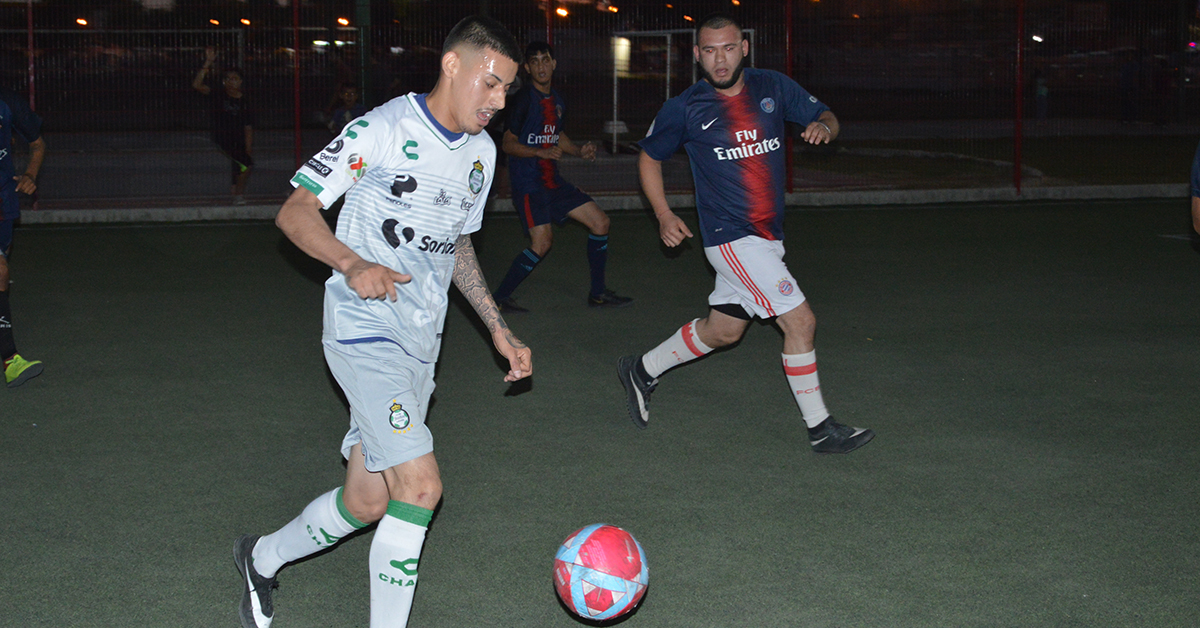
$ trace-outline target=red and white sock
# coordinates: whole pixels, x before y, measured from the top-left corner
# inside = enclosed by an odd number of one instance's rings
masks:
[[[714,350],[702,342],[695,330],[696,322],[700,319],[696,319],[683,326],[664,342],[642,356],[642,362],[647,374],[652,378],[656,378],[671,368],[706,355]]]
[[[830,416],[822,397],[818,378],[815,351],[796,355],[782,354],[784,372],[792,392],[806,424],[810,428],[815,427]]]

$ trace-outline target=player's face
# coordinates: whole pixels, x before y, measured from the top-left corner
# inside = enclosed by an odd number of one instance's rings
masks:
[[[739,28],[733,24],[719,29],[701,28],[698,34],[698,41],[694,49],[695,58],[706,80],[719,90],[724,90],[734,87],[741,79],[744,60],[748,52],[748,42],[744,40]]]
[[[556,67],[556,63],[549,53],[542,51],[527,60],[525,66],[530,75],[530,80],[537,87],[543,91],[548,90],[552,79],[553,73]]]
[[[491,49],[475,50],[462,49],[458,57],[458,63],[451,83],[452,115],[459,127],[458,131],[474,135],[480,133],[496,113],[505,106],[506,91],[515,83],[518,65],[515,61]]]

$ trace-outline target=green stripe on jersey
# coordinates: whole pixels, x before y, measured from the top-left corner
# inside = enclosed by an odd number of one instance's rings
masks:
[[[323,192],[324,188],[307,176],[302,173],[296,173],[292,180],[292,182],[307,189],[315,195],[319,195]]]
[[[423,527],[428,527],[433,515],[433,511],[411,504],[398,501],[392,500],[388,503],[387,510],[387,514],[401,520]]]

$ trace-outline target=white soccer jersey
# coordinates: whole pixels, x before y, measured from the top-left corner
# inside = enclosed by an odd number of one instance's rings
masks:
[[[397,285],[398,299],[361,299],[337,270],[326,283],[324,306],[324,337],[344,344],[382,340],[398,343],[412,357],[430,364],[437,360],[455,259],[454,244],[460,235],[478,231],[495,167],[496,148],[488,135],[452,134],[434,120],[425,105],[424,96],[411,93],[383,104],[346,126],[336,140],[302,166],[292,179],[293,186],[302,186],[317,195],[326,208],[345,192],[346,198],[338,220],[336,237],[365,259],[413,276],[410,283]]]

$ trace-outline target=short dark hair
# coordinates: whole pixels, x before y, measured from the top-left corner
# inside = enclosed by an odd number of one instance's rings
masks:
[[[528,44],[524,53],[526,60],[530,59],[540,53],[546,53],[552,58],[555,56],[551,45],[545,42],[539,41],[535,41]]]
[[[509,58],[520,65],[524,61],[515,37],[500,23],[488,17],[475,15],[464,18],[450,31],[445,40],[442,53],[443,55],[461,44],[466,44],[478,50],[485,49],[491,49]]]
[[[697,25],[695,33],[698,41],[700,30],[706,28],[714,30],[724,28],[732,25],[737,27],[738,31],[742,32],[742,27],[733,17],[726,13],[718,12],[707,15]]]

